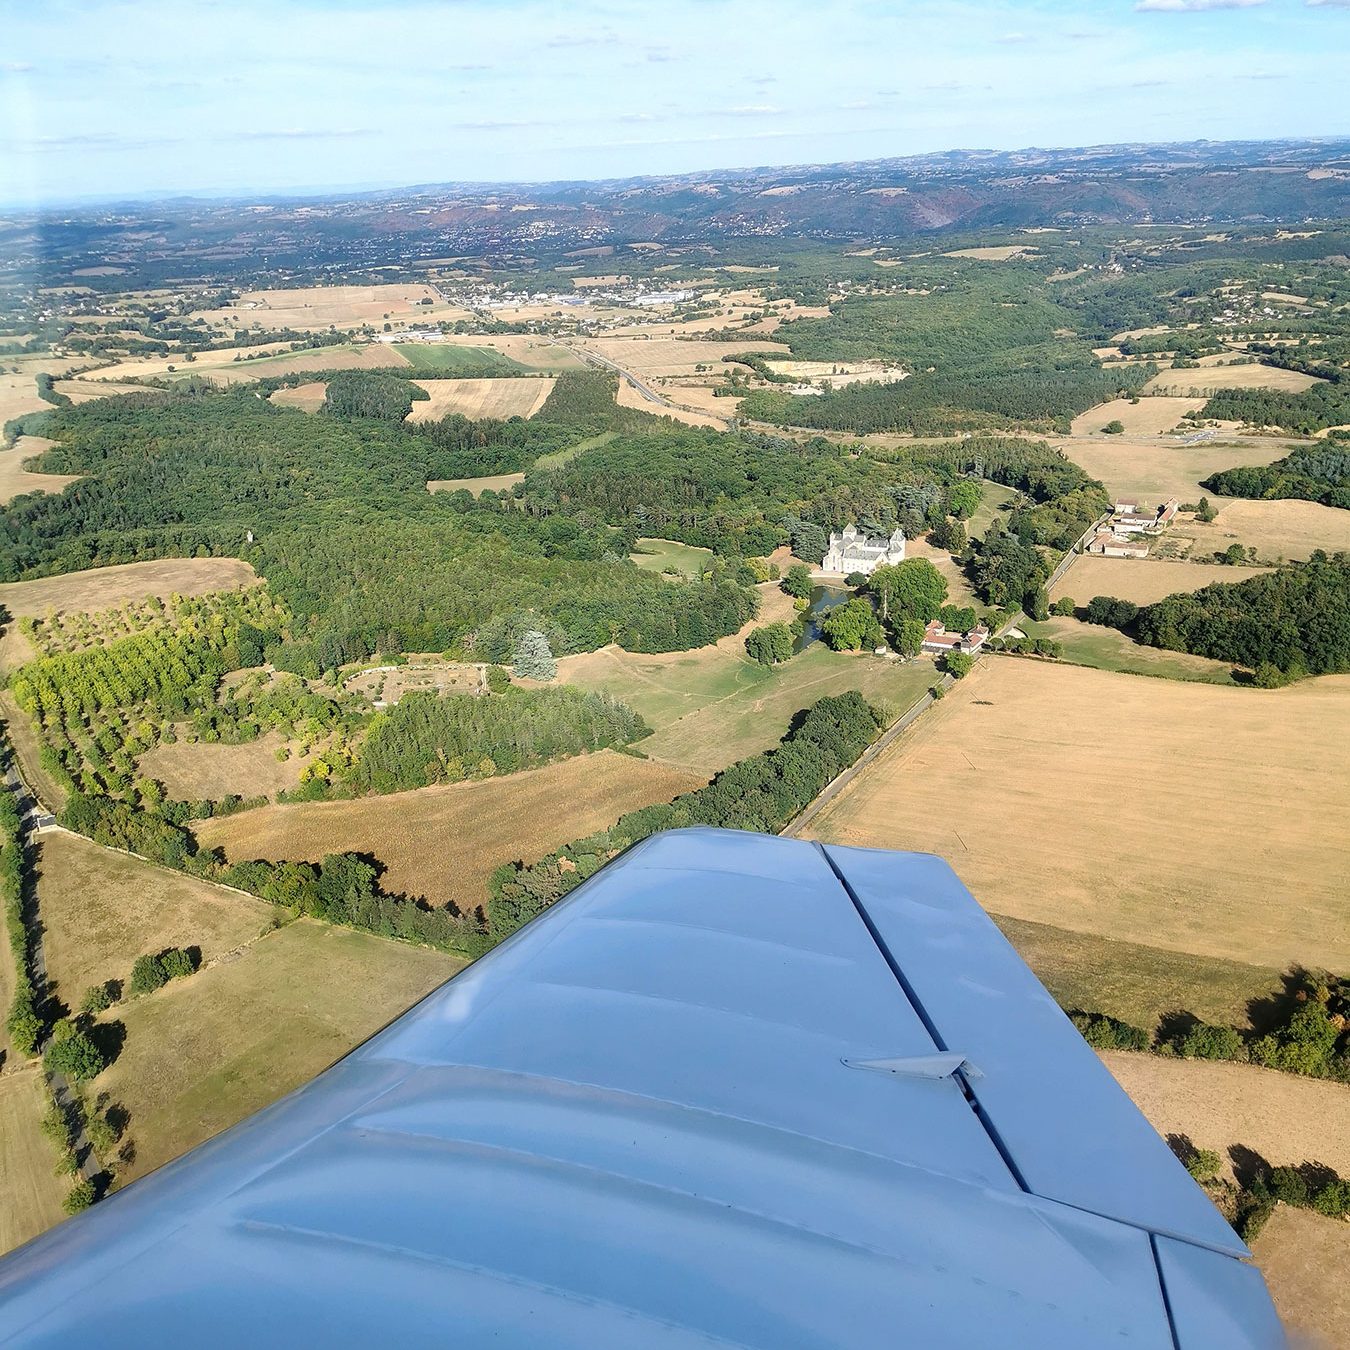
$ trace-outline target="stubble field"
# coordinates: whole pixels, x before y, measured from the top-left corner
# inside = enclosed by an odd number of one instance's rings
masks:
[[[1239,568],[1218,564],[1115,558],[1086,554],[1079,557],[1050,592],[1051,601],[1070,595],[1081,607],[1095,596],[1113,596],[1143,606],[1178,592],[1190,593],[1212,583],[1228,583],[1244,580],[1268,570],[1264,568]]]
[[[325,854],[349,851],[371,854],[386,865],[380,884],[386,890],[470,910],[486,901],[486,881],[496,867],[513,860],[534,861],[567,842],[606,827],[627,811],[666,800],[707,781],[701,775],[607,750],[507,776],[350,801],[276,805],[197,823],[194,830],[202,845],[221,848],[232,862],[257,858],[320,861]]]
[[[20,436],[12,448],[0,450],[0,505],[4,505],[21,495],[34,492],[58,493],[68,484],[78,481],[81,475],[48,474],[31,472],[23,467],[24,461],[42,453],[55,442],[37,436]]]
[[[1135,403],[1128,399],[1117,399],[1095,407],[1075,418],[1070,426],[1074,437],[1097,436],[1112,421],[1120,421],[1125,429],[1119,436],[1151,437],[1163,435],[1178,425],[1185,413],[1196,410],[1204,404],[1203,397],[1149,397]]]
[[[1215,688],[1000,657],[983,663],[831,803],[811,827],[816,836],[831,842],[934,852],[948,859],[982,905],[990,911],[1097,936],[1282,969],[1292,963],[1339,970],[1350,967],[1350,905],[1343,882],[1350,869],[1350,843],[1343,826],[1350,803],[1341,748],[1350,740],[1350,677],[1327,677],[1278,691]]]
[[[504,378],[428,380],[416,383],[430,395],[428,400],[414,402],[409,422],[437,420],[453,413],[475,420],[490,418],[504,420],[513,417],[531,418],[537,413],[551,392],[556,381],[550,378]]]
[[[40,1234],[63,1218],[62,1201],[69,1188],[68,1182],[53,1175],[58,1152],[39,1130],[38,1123],[46,1108],[41,1069],[35,1067],[0,1076],[0,1196],[0,1254]]]
[[[1116,500],[1132,500],[1155,505],[1175,496],[1181,503],[1194,502],[1205,492],[1200,483],[1214,473],[1230,468],[1266,465],[1287,452],[1283,443],[1275,441],[1220,447],[1205,444],[1141,443],[1122,436],[1056,442],[1058,449],[1092,476],[1100,480]]]
[[[1210,390],[1239,388],[1270,389],[1291,393],[1301,392],[1320,382],[1317,378],[1300,372],[1259,364],[1240,365],[1205,365],[1192,369],[1164,369],[1144,386],[1146,394],[1165,393],[1169,396],[1203,394]]]

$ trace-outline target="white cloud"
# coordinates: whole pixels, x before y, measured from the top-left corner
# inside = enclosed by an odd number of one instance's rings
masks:
[[[1307,7],[1327,7],[1350,8],[1350,0],[1306,0]]]
[[[1135,6],[1137,12],[1164,12],[1175,13],[1250,8],[1264,4],[1267,0],[1138,0]]]

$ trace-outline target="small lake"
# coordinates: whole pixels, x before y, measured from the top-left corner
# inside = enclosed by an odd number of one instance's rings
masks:
[[[810,592],[809,606],[804,615],[804,627],[794,643],[794,654],[800,653],[821,637],[821,626],[826,615],[833,609],[851,598],[851,593],[847,587],[837,586],[815,585]]]

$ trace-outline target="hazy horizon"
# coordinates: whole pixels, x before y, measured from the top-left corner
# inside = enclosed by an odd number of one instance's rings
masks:
[[[534,0],[390,1],[205,3],[189,7],[59,0],[40,9],[0,0],[8,40],[0,68],[0,195],[11,205],[60,205],[179,196],[300,196],[421,184],[585,181],[897,157],[971,147],[997,151],[1137,143],[1325,138],[1350,133],[1348,110],[1326,107],[1350,48],[1350,0],[1104,0],[1089,7],[1062,0],[1005,0],[1001,3],[843,3],[822,14],[799,0],[695,0],[680,6],[588,0],[566,11]]]

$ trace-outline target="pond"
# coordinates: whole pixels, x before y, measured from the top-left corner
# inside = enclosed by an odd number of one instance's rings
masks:
[[[852,593],[845,587],[839,586],[815,585],[810,592],[809,606],[804,615],[804,625],[794,644],[794,654],[800,653],[821,637],[821,625],[830,611],[850,598]]]

